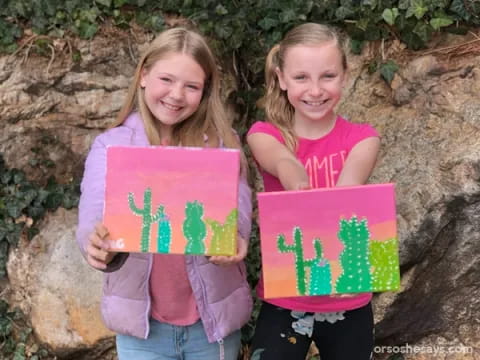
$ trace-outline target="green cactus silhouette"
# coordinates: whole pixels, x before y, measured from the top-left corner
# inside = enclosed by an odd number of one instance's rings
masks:
[[[367,225],[366,219],[362,219],[359,223],[355,215],[349,221],[344,219],[340,219],[340,229],[337,236],[344,245],[344,248],[339,258],[344,272],[339,277],[336,282],[336,289],[337,293],[350,293],[371,291],[371,282],[369,252],[369,242],[370,234]]]
[[[224,224],[223,225],[216,220],[208,219],[205,220],[206,222],[211,228],[213,232],[212,240],[211,240],[208,253],[210,255],[232,255],[236,253],[237,222],[237,218],[238,210],[234,208],[228,215]]]
[[[186,217],[183,224],[183,233],[187,240],[187,242],[185,250],[185,254],[205,254],[205,249],[204,240],[206,236],[206,226],[202,218],[204,210],[203,211],[203,206],[200,202],[196,201],[186,203],[186,207],[185,211]]]
[[[157,253],[169,253],[170,249],[172,232],[171,225],[169,218],[164,212],[164,206],[159,207],[161,213],[160,217],[158,221],[157,242]]]
[[[141,237],[140,252],[147,252],[149,248],[151,224],[155,222],[159,219],[161,215],[161,211],[159,207],[154,215],[151,214],[152,207],[151,204],[151,189],[147,188],[144,192],[144,201],[143,199],[144,206],[142,210],[135,205],[134,196],[133,192],[128,194],[128,200],[129,206],[132,212],[136,215],[142,217],[142,228]]]
[[[294,243],[290,245],[286,244],[285,236],[282,234],[277,235],[277,247],[281,253],[291,252],[295,254],[295,263],[297,283],[297,290],[300,295],[306,295],[307,282],[306,275],[306,269],[317,263],[321,259],[321,245],[319,239],[314,239],[314,246],[316,254],[315,259],[304,259],[302,239],[303,237],[302,232],[300,227],[296,226],[293,229],[293,235]],[[318,253],[319,249],[320,253]]]
[[[372,280],[372,291],[398,290],[400,284],[398,250],[398,243],[396,238],[392,238],[385,241],[370,241],[370,262],[373,267]]]
[[[314,239],[314,244],[316,253],[320,260],[315,262],[311,265],[311,271],[310,284],[309,295],[321,295],[330,294],[332,289],[331,282],[332,279],[331,274],[331,266],[327,259],[323,258],[323,251],[322,246],[319,239]]]

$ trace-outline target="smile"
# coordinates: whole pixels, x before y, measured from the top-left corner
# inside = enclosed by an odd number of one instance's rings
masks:
[[[320,106],[326,103],[329,99],[326,99],[322,101],[302,101],[306,104],[310,106]]]
[[[163,106],[170,110],[174,111],[178,111],[183,108],[181,106],[177,106],[166,103],[162,101],[163,102],[161,102]]]

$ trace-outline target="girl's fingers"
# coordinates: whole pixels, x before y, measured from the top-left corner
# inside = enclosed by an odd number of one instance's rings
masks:
[[[97,260],[89,255],[87,255],[87,262],[93,267],[102,270],[106,269],[107,265],[104,263]]]

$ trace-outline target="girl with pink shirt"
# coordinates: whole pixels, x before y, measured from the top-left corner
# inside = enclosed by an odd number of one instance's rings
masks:
[[[105,192],[106,150],[109,145],[144,146],[157,145],[240,148],[239,141],[232,129],[220,95],[220,80],[215,57],[202,36],[184,28],[174,28],[162,32],[148,47],[138,64],[126,99],[113,127],[98,136],[93,143],[87,158],[81,188],[77,237],[80,249],[89,264],[105,273],[101,308],[103,319],[107,327],[116,333],[117,354],[120,360],[204,360],[216,359],[237,360],[240,344],[240,329],[250,318],[252,301],[243,260],[247,252],[251,221],[251,193],[245,178],[245,170],[240,176],[238,194],[238,253],[233,256],[201,256],[140,253],[116,253],[109,248],[110,237],[108,229],[101,224]]]
[[[368,124],[354,124],[336,114],[334,110],[341,97],[347,74],[347,62],[342,40],[333,28],[320,24],[308,23],[292,29],[279,44],[273,47],[267,57],[265,70],[266,92],[262,102],[266,115],[266,121],[254,123],[247,135],[247,141],[263,178],[265,191],[296,190],[365,184],[373,170],[380,144],[377,132]],[[252,342],[251,360],[304,360],[312,341],[317,345],[322,360],[370,360],[373,348],[373,315],[371,305],[371,294],[298,297],[263,300],[263,282],[261,278],[256,291],[263,301]]]

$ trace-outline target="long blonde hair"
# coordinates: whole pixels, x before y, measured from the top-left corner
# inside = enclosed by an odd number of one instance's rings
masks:
[[[294,28],[287,33],[281,42],[273,47],[267,55],[265,69],[265,94],[258,104],[265,109],[266,116],[266,120],[276,126],[282,134],[287,147],[294,153],[297,146],[297,140],[293,128],[294,116],[295,110],[288,100],[287,93],[281,89],[276,71],[277,68],[283,70],[285,55],[288,50],[292,47],[300,45],[309,45],[322,44],[333,41],[337,44],[342,56],[342,64],[345,71],[347,67],[346,54],[344,48],[344,41],[336,30],[328,25],[313,23],[305,23]]]
[[[231,127],[231,122],[228,118],[226,110],[220,96],[220,77],[217,67],[216,59],[206,41],[199,33],[180,27],[166,30],[159,34],[148,47],[138,63],[133,80],[129,88],[126,99],[112,127],[121,125],[132,111],[138,110],[143,121],[147,137],[151,145],[160,145],[160,134],[155,124],[157,120],[153,116],[145,102],[144,91],[140,85],[141,76],[144,71],[149,71],[157,61],[163,58],[170,53],[176,53],[189,55],[199,64],[206,76],[202,98],[197,110],[188,118],[174,126],[172,136],[172,145],[205,147],[204,135],[208,135],[209,145],[217,146],[222,142],[225,147],[234,148],[239,148],[239,143]]]

